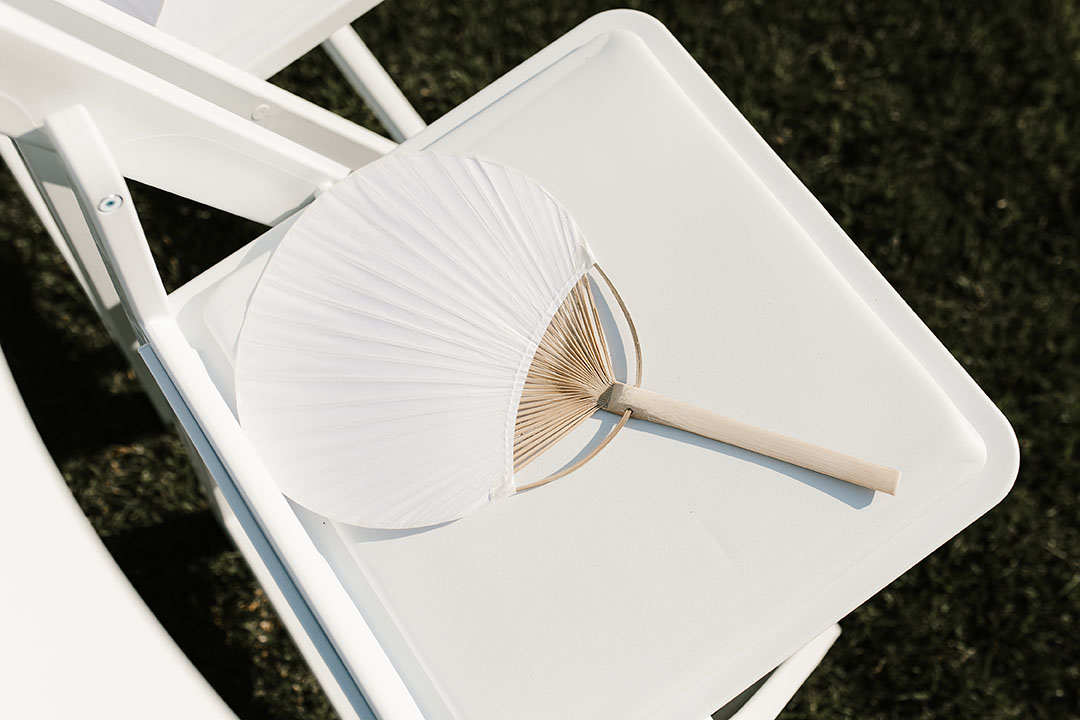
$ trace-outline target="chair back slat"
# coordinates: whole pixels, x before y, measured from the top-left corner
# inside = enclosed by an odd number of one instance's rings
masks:
[[[382,0],[227,0],[170,0],[165,2],[156,27],[261,78],[267,78],[322,42],[329,35],[377,5]]]
[[[95,0],[5,0],[7,4],[57,29],[231,112],[354,169],[374,160],[393,149],[396,144],[382,136],[292,94],[159,29]]]
[[[86,106],[124,176],[262,223],[272,224],[309,202],[316,193],[347,174],[347,167],[286,139],[10,7],[0,4],[0,131],[23,144],[49,145],[40,130],[47,115],[74,105]]]

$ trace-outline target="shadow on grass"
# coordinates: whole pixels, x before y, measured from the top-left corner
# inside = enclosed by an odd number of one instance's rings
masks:
[[[293,708],[278,707],[259,691],[259,680],[253,667],[251,654],[252,634],[269,639],[258,627],[264,623],[277,627],[268,602],[260,591],[248,592],[253,584],[237,551],[233,548],[209,511],[170,517],[152,526],[133,529],[105,539],[105,544],[138,592],[179,647],[200,670],[212,687],[239,716],[254,718],[294,718]]]
[[[100,322],[86,301],[64,298],[57,301],[50,312],[41,308],[41,290],[34,287],[35,282],[50,286],[50,279],[29,274],[48,260],[47,253],[38,247],[30,263],[16,256],[15,247],[0,243],[0,308],[0,344],[39,432],[58,465],[109,443],[128,442],[165,430],[147,399],[129,378],[121,353],[104,335]],[[34,238],[39,243],[46,238]],[[56,286],[43,288],[47,292]]]

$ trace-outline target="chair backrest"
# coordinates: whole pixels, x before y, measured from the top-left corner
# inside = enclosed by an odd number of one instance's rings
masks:
[[[85,11],[90,4],[103,3],[261,78],[267,78],[319,44],[332,33],[379,4],[381,0],[203,0],[72,0],[70,4]]]
[[[6,4],[92,46],[227,110],[249,122],[253,122],[352,168],[360,167],[395,148],[392,141],[285,91],[168,33],[95,0],[4,0]],[[203,24],[214,25],[212,21],[202,18]],[[230,3],[219,3],[224,7],[234,7]],[[190,7],[185,1],[180,6]]]
[[[306,202],[318,188],[344,176],[349,168],[238,117],[197,96],[65,34],[21,12],[0,4],[0,130],[21,145],[49,146],[38,131],[49,113],[79,104],[88,108],[125,176],[263,223],[271,223]]]
[[[156,27],[259,77],[269,77],[321,42],[333,32],[379,4],[380,0],[227,0],[165,0]]]
[[[122,175],[265,224],[272,224],[306,204],[321,190],[347,174],[349,168],[243,119],[6,5],[0,3],[0,133],[10,137],[65,240],[92,301],[122,347],[129,346],[133,334],[124,321],[119,298],[95,242],[95,234],[87,211],[113,193],[126,198],[125,188],[80,203],[73,180],[44,129],[48,117],[82,105],[100,133],[108,158]],[[161,285],[152,262],[146,266],[154,280]]]

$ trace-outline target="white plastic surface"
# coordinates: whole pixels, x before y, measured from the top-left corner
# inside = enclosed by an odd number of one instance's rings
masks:
[[[333,32],[349,23],[378,4],[382,0],[227,0],[170,0],[165,3],[156,25],[160,29],[259,77],[267,78],[321,42]]]
[[[173,642],[121,572],[78,507],[37,434],[4,361],[0,355],[0,484],[6,501],[0,507],[0,560],[3,571],[3,590],[0,594],[0,716],[11,718],[108,718],[132,720],[150,717],[175,720],[230,718],[235,717]]]
[[[405,145],[473,153],[511,164],[537,179],[568,207],[626,300],[641,332],[646,382],[652,388],[794,436],[901,468],[905,478],[898,497],[887,497],[671,431],[633,423],[579,473],[445,526],[421,532],[378,532],[340,525],[294,508],[429,717],[688,717],[705,715],[730,699],[1000,500],[1016,478],[1016,440],[1001,414],[660,24],[640,14],[614,11],[588,21]],[[182,326],[220,388],[229,388],[235,330],[272,242],[258,242],[173,295]]]

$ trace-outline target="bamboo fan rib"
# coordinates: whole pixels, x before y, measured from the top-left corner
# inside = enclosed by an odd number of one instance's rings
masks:
[[[541,453],[589,413],[587,399],[611,373],[583,277],[595,260],[569,213],[536,183],[514,169],[475,158],[424,153],[390,155],[356,172],[307,208],[274,252],[250,302],[238,343],[236,375],[238,413],[243,426],[282,490],[296,502],[339,521],[372,527],[396,528],[422,526],[455,519],[514,491],[513,469]],[[566,407],[554,399],[556,377],[580,381],[581,392]],[[585,365],[562,366],[554,359],[556,346],[581,351]]]
[[[598,409],[597,400],[616,380],[609,349],[598,315],[588,277],[582,277],[570,292],[552,319],[535,353],[522,391],[516,419],[514,454],[515,472],[520,470],[563,438]]]

